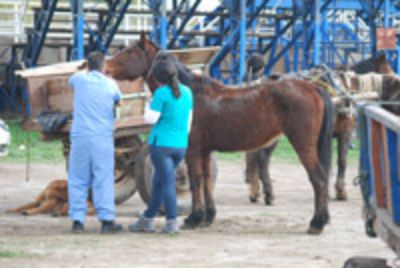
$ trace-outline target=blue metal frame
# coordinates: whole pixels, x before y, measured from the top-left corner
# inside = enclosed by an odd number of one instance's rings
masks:
[[[194,45],[206,46],[217,45],[222,47],[210,64],[211,75],[227,83],[241,83],[245,72],[246,57],[255,52],[267,54],[265,72],[269,74],[278,61],[282,60],[286,71],[294,71],[322,63],[334,68],[338,64],[348,64],[354,61],[352,54],[360,55],[362,59],[376,52],[376,25],[382,25],[387,28],[392,26],[391,15],[400,11],[399,1],[381,0],[245,0],[222,1],[215,9],[213,13],[203,15],[203,23],[192,26],[188,23],[193,16],[199,16],[197,12],[201,0],[148,0],[149,6],[153,14],[154,25],[151,37],[161,48],[186,47]],[[132,0],[107,0],[110,9],[99,23],[99,30],[95,32],[86,26],[90,36],[89,44],[85,52],[84,37],[84,15],[82,8],[84,0],[70,0],[74,26],[74,39],[71,59],[82,59],[86,53],[95,50],[106,52]],[[42,0],[42,7],[36,15],[33,33],[29,35],[29,41],[24,51],[23,61],[27,67],[35,66],[45,39],[53,14],[56,10],[57,0]],[[23,89],[19,89],[15,78],[10,78],[3,87],[0,102],[0,106],[4,107],[8,96],[13,99],[12,109],[16,109],[16,97],[24,96]],[[395,49],[385,51],[396,71],[400,72],[400,43]],[[336,21],[336,14],[345,10],[356,11],[356,19],[347,23]],[[204,34],[203,43],[191,43],[192,39],[196,38],[196,31],[201,30],[201,25],[206,25],[214,33]],[[371,40],[363,41],[358,33],[360,28],[359,21],[368,23]],[[19,62],[15,52],[9,69],[14,70]],[[262,12],[274,8],[276,17],[268,17]],[[172,3],[174,10],[167,12],[167,3]],[[267,34],[273,30],[273,37]],[[211,22],[215,24],[210,28]],[[251,36],[246,33],[251,31]]]
[[[58,0],[42,0],[42,8],[35,18],[34,25],[34,29],[32,33],[28,35],[29,42],[28,42],[24,52],[24,62],[27,67],[32,67],[36,65],[38,59],[45,40],[47,32],[55,10]]]
[[[71,55],[71,59],[76,60],[78,60],[84,58],[84,19],[83,4],[83,0],[70,0],[72,14],[73,22],[73,47]]]
[[[104,53],[108,53],[108,49],[114,37],[123,18],[131,3],[131,0],[113,0],[115,1],[109,0],[110,8],[106,15],[106,19],[101,22],[99,28],[94,36],[92,31],[88,31],[92,36],[92,40],[94,40],[89,47],[89,51],[93,51],[98,50],[102,51]],[[77,28],[82,31],[81,33],[77,33],[83,35],[83,28]],[[84,0],[78,0],[83,1]]]

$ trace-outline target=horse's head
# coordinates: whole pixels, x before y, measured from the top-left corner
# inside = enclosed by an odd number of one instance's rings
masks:
[[[351,67],[351,71],[352,70],[358,74],[364,74],[372,72],[374,72],[382,74],[394,74],[394,72],[391,66],[389,61],[386,58],[385,54],[381,53],[376,57],[369,58],[358,63]]]
[[[376,66],[376,72],[382,74],[394,74],[394,72],[390,63],[386,58],[385,54],[381,53],[375,60]]]
[[[123,50],[114,56],[106,62],[105,72],[110,75],[114,78],[120,80],[134,80],[141,76],[146,77],[149,70],[156,55],[159,50],[157,46],[146,38],[144,33],[142,32],[139,40],[129,47]]]

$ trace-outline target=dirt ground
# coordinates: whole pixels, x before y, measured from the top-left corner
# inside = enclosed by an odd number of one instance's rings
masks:
[[[5,210],[31,201],[51,179],[65,178],[64,165],[52,165],[36,164],[32,166],[30,182],[25,181],[24,165],[0,163],[0,252],[15,252],[14,256],[7,258],[0,258],[0,267],[217,267],[291,267],[318,268],[341,267],[346,259],[355,255],[383,257],[393,259],[394,255],[380,239],[370,239],[365,235],[361,215],[361,201],[358,187],[348,183],[350,200],[346,202],[338,202],[334,201],[330,202],[331,222],[321,236],[310,236],[305,233],[312,214],[313,202],[311,187],[301,165],[274,163],[272,167],[276,197],[274,207],[265,207],[262,202],[255,204],[249,204],[247,188],[243,181],[244,166],[241,162],[218,161],[219,172],[216,190],[217,218],[212,227],[186,231],[176,236],[167,236],[159,234],[133,234],[126,231],[117,235],[99,235],[99,222],[93,217],[88,218],[86,225],[87,232],[82,235],[69,234],[70,224],[68,218],[53,218],[47,215],[28,217],[5,214]],[[132,199],[117,207],[118,221],[127,226],[145,206],[136,193]],[[352,178],[356,175],[356,166],[350,166],[347,177]],[[163,218],[156,220],[160,227],[163,223]]]

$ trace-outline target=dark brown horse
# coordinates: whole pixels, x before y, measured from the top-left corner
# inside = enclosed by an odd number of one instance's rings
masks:
[[[280,135],[285,134],[293,146],[306,170],[314,190],[314,213],[308,232],[314,234],[322,232],[324,225],[329,221],[328,204],[328,177],[331,159],[331,139],[333,112],[330,98],[324,90],[320,90],[315,84],[297,80],[267,83],[249,88],[232,89],[226,87],[218,81],[202,76],[195,75],[179,64],[180,80],[192,89],[194,96],[194,109],[193,120],[186,160],[188,166],[192,195],[192,212],[185,220],[185,226],[193,228],[202,224],[211,224],[215,218],[216,212],[210,175],[210,152],[215,151],[232,151],[249,150],[268,145]],[[147,81],[151,82],[148,76],[149,72],[158,50],[156,46],[149,41],[142,35],[140,40],[131,47],[119,53],[107,62],[106,71],[118,79],[135,79],[139,76],[147,77]]]
[[[338,82],[343,89],[361,92],[365,89],[359,87],[357,83],[361,79],[365,79],[367,84],[374,77],[357,76],[356,74],[380,73],[389,75],[383,79],[384,84],[381,99],[386,100],[400,98],[395,92],[396,85],[395,84],[397,79],[393,79],[394,72],[383,53],[375,58],[371,58],[363,61],[351,67],[340,67],[339,71],[335,71],[340,81]],[[337,163],[338,169],[335,187],[337,200],[347,200],[347,193],[345,187],[345,174],[347,163],[347,154],[351,140],[351,136],[355,128],[355,119],[354,114],[355,110],[350,108],[351,104],[349,101],[343,100],[336,104],[335,111],[335,124],[333,132],[333,137],[337,139],[337,148],[338,156]],[[270,160],[273,152],[276,149],[277,142],[269,147],[255,151],[246,160],[246,180],[249,184],[250,195],[249,197],[251,202],[256,202],[260,194],[260,189],[259,182],[261,182],[263,187],[264,199],[265,204],[269,205],[273,203],[274,196],[269,169]],[[308,78],[318,82],[322,81],[327,83],[320,77],[321,71],[311,71]],[[285,78],[285,75],[276,75],[271,78],[275,80]],[[354,85],[344,85],[347,80],[352,81]],[[400,106],[391,106],[392,110],[400,110]],[[350,78],[350,70],[355,74],[351,80]],[[347,79],[343,80],[346,73]],[[289,76],[289,79],[294,77]]]

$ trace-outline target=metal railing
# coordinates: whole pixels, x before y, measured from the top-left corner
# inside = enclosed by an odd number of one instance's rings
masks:
[[[27,11],[27,7],[29,4],[29,0],[0,0],[0,36],[10,37],[14,42],[18,42],[25,39],[25,35],[25,16]],[[33,13],[29,14],[33,17]]]
[[[17,42],[24,42],[27,38],[26,31],[33,28],[34,14],[34,10],[40,7],[40,1],[30,0],[0,0],[0,36],[9,38],[10,41]],[[142,30],[146,30],[150,31],[152,27],[152,15],[148,13],[148,7],[143,0],[138,0],[131,4],[130,9],[147,11],[142,14],[126,14],[120,28],[121,34],[116,33],[115,39],[126,45],[133,39],[138,37],[130,34],[122,34],[124,32],[129,32]],[[50,30],[46,37],[56,40],[59,39],[72,41],[72,15],[68,12],[56,12],[50,25]],[[95,9],[108,9],[103,1],[86,1],[84,7],[90,10],[84,15],[90,27],[95,30],[97,26],[96,24],[99,14]],[[69,2],[62,1],[57,7],[69,8]]]

